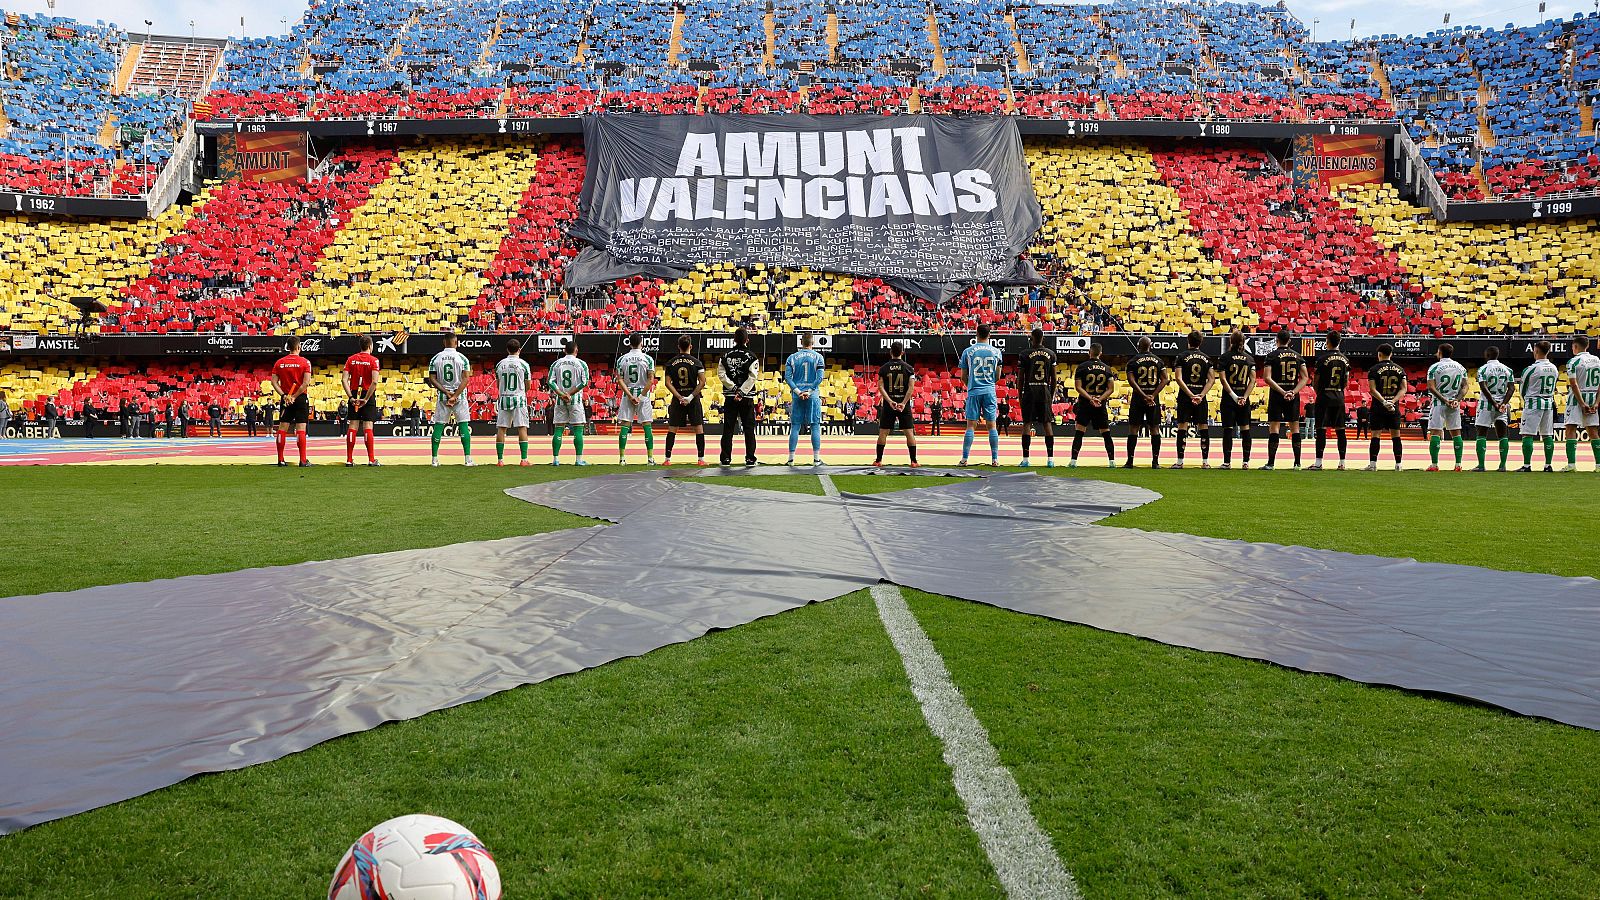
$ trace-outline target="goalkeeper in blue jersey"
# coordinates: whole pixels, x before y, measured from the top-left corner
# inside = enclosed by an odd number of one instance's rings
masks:
[[[801,348],[787,358],[784,368],[784,381],[791,390],[791,425],[787,465],[793,465],[800,432],[803,425],[810,424],[814,466],[823,464],[820,454],[821,444],[821,407],[820,388],[825,372],[825,359],[813,348],[814,336],[808,333],[801,336]]]
[[[981,425],[988,430],[992,466],[998,466],[999,436],[996,426],[997,414],[997,400],[996,387],[1002,359],[1001,351],[989,343],[990,327],[986,324],[979,324],[976,341],[964,349],[959,359],[959,365],[966,377],[967,393],[965,408],[966,428],[960,465],[966,467],[975,435],[975,428]]]

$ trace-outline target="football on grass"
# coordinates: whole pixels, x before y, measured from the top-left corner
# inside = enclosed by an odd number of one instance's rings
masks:
[[[501,882],[496,865],[480,840],[461,824],[437,816],[414,814],[391,819],[372,828],[351,845],[336,869],[328,893],[329,900],[501,900]]]

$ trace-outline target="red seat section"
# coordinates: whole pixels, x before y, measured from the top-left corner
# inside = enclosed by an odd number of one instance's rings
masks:
[[[1285,326],[1301,331],[1339,328],[1356,333],[1453,332],[1453,323],[1431,307],[1429,295],[1421,291],[1396,258],[1374,239],[1372,230],[1318,187],[1298,191],[1262,150],[1236,148],[1197,148],[1158,152],[1153,155],[1165,181],[1177,191],[1210,255],[1231,267],[1230,280],[1259,317],[1262,330]]]
[[[388,176],[395,152],[385,149],[351,149],[340,153],[325,179],[270,183],[236,180],[220,186],[178,233],[165,242],[162,253],[152,261],[150,274],[125,288],[126,299],[113,305],[105,319],[111,330],[126,333],[201,331],[270,333],[319,260],[322,252],[352,209],[366,201],[373,186]]]

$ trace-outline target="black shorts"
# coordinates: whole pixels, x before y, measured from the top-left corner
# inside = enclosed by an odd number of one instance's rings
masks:
[[[701,400],[695,397],[687,406],[674,398],[668,402],[668,425],[672,428],[696,427],[704,425],[704,415]]]
[[[1176,404],[1176,423],[1181,424],[1193,423],[1205,427],[1208,423],[1208,404],[1204,398],[1197,401],[1189,399],[1180,389]]]
[[[1023,424],[1032,424],[1049,425],[1053,423],[1054,415],[1052,403],[1052,396],[1049,390],[1041,388],[1036,390],[1031,389],[1023,391],[1019,398],[1021,416]]]
[[[1237,427],[1247,429],[1251,427],[1251,406],[1248,400],[1242,402],[1236,401],[1225,395],[1221,400],[1220,409],[1221,424],[1225,428]]]
[[[897,411],[887,402],[881,402],[878,409],[878,421],[880,430],[891,430],[897,427],[904,431],[910,432],[914,429],[912,403],[907,402],[903,410]]]
[[[355,400],[350,401],[352,407],[350,421],[372,423],[377,421],[379,417],[379,411],[375,396],[369,396],[367,400],[358,407],[355,407]]]
[[[1128,424],[1131,429],[1146,427],[1157,430],[1161,425],[1161,409],[1159,404],[1151,404],[1142,399],[1138,394],[1134,394],[1130,403]]]
[[[1300,400],[1296,394],[1286,399],[1274,390],[1270,395],[1268,405],[1267,422],[1272,423],[1284,422],[1291,423],[1298,423],[1301,417],[1300,412]]]
[[[1399,412],[1397,408],[1386,408],[1374,402],[1369,408],[1370,428],[1374,431],[1395,431],[1401,428]]]
[[[283,405],[280,409],[277,420],[279,425],[298,424],[307,424],[309,420],[310,409],[308,395],[301,395],[293,401]]]
[[[1080,398],[1074,404],[1075,421],[1078,428],[1085,429],[1091,428],[1101,431],[1109,430],[1109,417],[1107,407],[1103,404],[1096,406],[1084,399]]]
[[[1341,428],[1346,426],[1348,418],[1343,396],[1320,395],[1317,399],[1315,406],[1315,414],[1317,426],[1323,428]]]

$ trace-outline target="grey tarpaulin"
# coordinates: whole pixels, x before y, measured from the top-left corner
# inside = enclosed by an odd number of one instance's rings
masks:
[[[885,495],[833,498],[777,493],[666,478],[652,471],[541,484],[508,491],[521,499],[619,523],[537,536],[0,601],[0,675],[8,694],[0,713],[0,829],[12,830],[147,792],[192,775],[264,762],[335,737],[675,643],[886,580],[1053,618],[1370,682],[1453,694],[1590,728],[1600,728],[1600,589],[1592,578],[1569,579],[1085,525],[1158,497],[1138,487],[1028,475],[933,481],[934,487]]]

